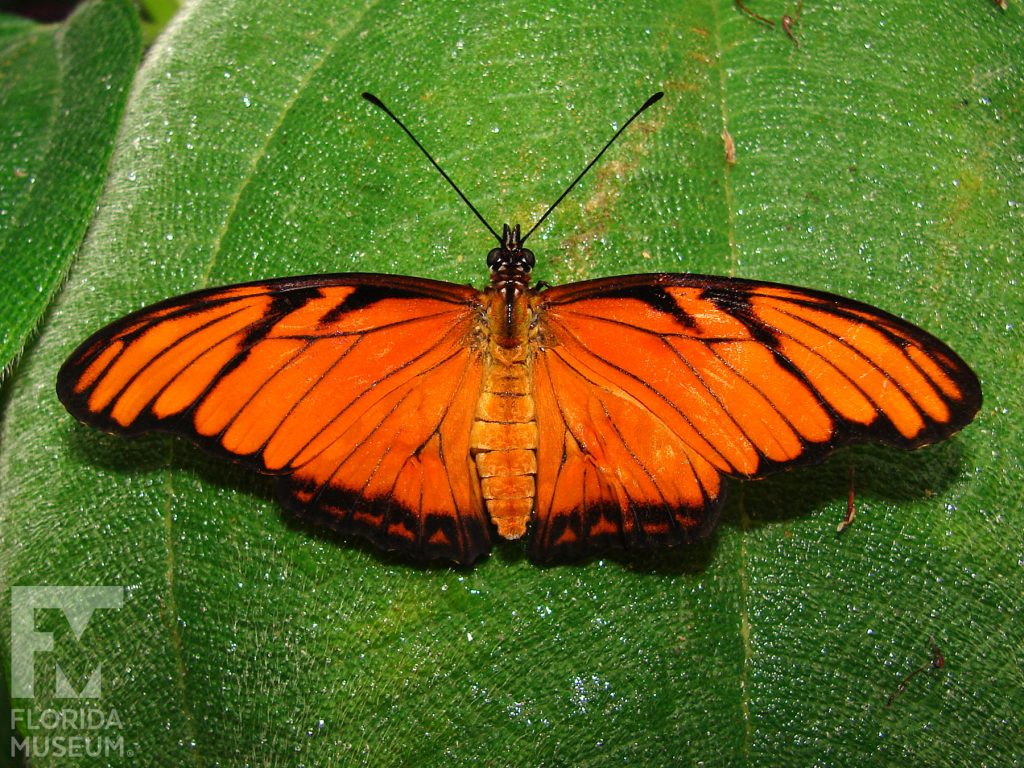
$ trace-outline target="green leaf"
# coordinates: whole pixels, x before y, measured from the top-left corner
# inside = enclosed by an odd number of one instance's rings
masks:
[[[128,108],[92,234],[36,344],[10,384],[0,444],[0,584],[6,585],[124,585],[124,607],[97,611],[78,642],[58,610],[37,618],[38,631],[52,632],[56,649],[36,656],[37,696],[13,700],[23,733],[55,737],[26,714],[64,705],[54,694],[57,661],[77,689],[102,662],[102,695],[90,704],[119,716],[126,763],[372,765],[836,764],[1009,765],[1022,755],[1022,580],[1020,256],[1022,237],[1022,14],[978,2],[805,5],[796,26],[800,45],[719,2],[592,4],[192,3],[147,56]],[[146,303],[207,285],[317,271],[385,271],[482,284],[490,237],[396,127],[358,96],[372,90],[397,111],[491,222],[533,222],[631,110],[659,88],[668,95],[630,131],[532,239],[540,278],[554,283],[634,271],[695,271],[791,282],[865,299],[936,332],[973,364],[984,383],[986,401],[978,420],[949,442],[912,454],[871,447],[841,453],[821,466],[750,484],[733,483],[722,527],[709,543],[632,565],[615,559],[540,569],[507,543],[473,569],[425,568],[292,524],[272,500],[271,484],[163,435],[124,441],[76,425],[54,399],[54,378],[62,360],[92,329]],[[933,635],[947,666],[916,675],[888,708],[885,700],[931,653]],[[839,537],[851,464],[857,468],[858,519]],[[736,142],[735,166],[724,159],[723,128]],[[762,15],[795,12],[786,4],[759,4]]]
[[[130,4],[121,0],[85,3],[61,26],[43,26],[0,15],[0,183],[0,252],[4,264],[0,276],[0,376],[4,375],[41,319],[80,247],[104,182],[117,128],[141,52],[138,20]]]

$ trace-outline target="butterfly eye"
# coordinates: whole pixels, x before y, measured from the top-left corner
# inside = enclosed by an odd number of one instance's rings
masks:
[[[490,250],[487,256],[487,264],[489,268],[495,267],[499,261],[502,252],[502,248],[496,248],[491,250]]]
[[[532,251],[528,249],[523,249],[520,251],[522,260],[525,264],[528,270],[533,268],[535,266],[536,260],[534,255]]]

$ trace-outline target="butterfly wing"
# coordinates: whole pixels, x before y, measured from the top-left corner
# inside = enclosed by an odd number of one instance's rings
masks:
[[[949,347],[921,329],[868,305],[830,294],[782,285],[718,277],[660,274],[594,280],[544,290],[534,298],[541,325],[534,367],[537,421],[539,430],[536,515],[532,546],[537,559],[572,557],[611,545],[642,549],[700,538],[714,527],[722,498],[722,475],[754,479],[784,468],[819,460],[841,443],[873,440],[909,449],[944,439],[970,422],[981,405],[981,389],[975,374]]]
[[[491,548],[490,532],[470,463],[469,433],[482,382],[481,358],[474,341],[478,323],[479,293],[471,288],[437,281],[381,275],[352,274],[280,279],[202,291],[169,300],[127,316],[96,333],[71,355],[58,375],[58,398],[81,421],[109,432],[129,434],[157,429],[183,435],[213,452],[278,477],[279,495],[286,506],[320,519],[341,531],[361,535],[388,549],[402,550],[418,556],[470,562]]]

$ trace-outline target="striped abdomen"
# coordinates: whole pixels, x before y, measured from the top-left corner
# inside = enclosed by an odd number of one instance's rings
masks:
[[[500,535],[511,540],[524,535],[533,507],[535,494],[536,452],[538,433],[535,416],[528,342],[528,324],[517,310],[513,329],[505,320],[510,317],[503,302],[494,300],[489,313],[490,336],[482,390],[471,432],[471,448],[488,512]],[[516,297],[524,301],[515,309],[526,311],[525,297]]]

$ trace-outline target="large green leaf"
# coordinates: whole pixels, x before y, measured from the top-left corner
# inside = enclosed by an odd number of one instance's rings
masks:
[[[37,697],[14,705],[32,712],[68,703],[53,696],[55,659],[78,688],[102,661],[101,711],[117,710],[129,764],[724,764],[1012,764],[1023,753],[1022,596],[1020,261],[1023,47],[1021,14],[979,2],[806,5],[798,23],[801,45],[718,2],[591,4],[193,3],[152,50],[140,74],[92,234],[41,336],[12,382],[0,446],[0,584],[123,584],[125,606],[97,612],[78,643],[58,612],[44,612],[37,625],[55,635],[56,651],[37,655]],[[608,560],[539,569],[508,543],[473,569],[425,568],[290,523],[273,502],[270,484],[161,435],[125,442],[77,426],[52,395],[56,368],[76,343],[99,325],[153,300],[206,285],[315,271],[385,271],[481,283],[490,238],[400,132],[358,95],[371,89],[399,111],[492,223],[533,221],[631,109],[662,87],[668,96],[631,131],[534,238],[539,278],[554,283],[622,272],[664,270],[722,273],[811,285],[868,300],[937,332],[977,368],[987,401],[976,423],[947,443],[911,455],[876,447],[844,452],[822,466],[731,489],[723,525],[712,542],[637,564]],[[885,700],[908,672],[931,657],[930,635],[942,647],[947,666],[915,677],[890,707]],[[859,518],[839,537],[850,464],[857,468]],[[736,165],[726,164],[722,135],[726,127],[736,143]],[[54,736],[21,712],[25,732]]]
[[[0,296],[0,379],[23,347],[55,293],[83,239],[107,173],[107,166],[128,91],[142,51],[136,11],[124,0],[105,0],[85,4],[61,26],[42,26],[0,14],[0,256]]]

